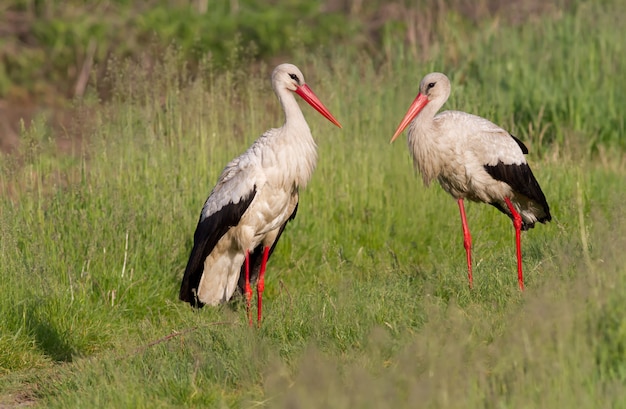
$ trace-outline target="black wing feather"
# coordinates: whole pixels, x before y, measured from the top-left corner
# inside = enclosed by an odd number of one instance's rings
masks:
[[[524,143],[512,134],[509,134],[515,141],[518,145],[522,151],[523,154],[527,154],[529,153],[528,149]]]
[[[499,162],[495,165],[484,165],[484,169],[495,179],[508,184],[517,193],[525,196],[541,206],[544,214],[537,216],[538,220],[543,223],[551,220],[550,210],[545,196],[531,170],[527,163],[517,164],[506,164]],[[504,213],[510,216],[508,210],[498,203],[490,203]],[[524,223],[523,230],[533,227]]]
[[[204,261],[214,248],[223,235],[232,227],[237,225],[245,212],[256,195],[256,185],[253,190],[236,204],[231,202],[218,211],[203,219],[203,215],[201,214],[194,236],[194,244],[185,271],[180,290],[179,297],[182,301],[189,302],[192,306],[200,308],[204,305],[197,299],[196,294],[204,268]]]
[[[263,249],[263,244],[259,244],[250,255],[250,282],[254,283],[257,281],[260,271],[262,261]],[[298,207],[298,203],[297,202],[294,210],[286,222],[281,227],[275,240],[270,249],[268,256],[268,261],[271,256],[288,222],[295,219]],[[238,287],[241,294],[244,294],[245,284],[245,262],[241,269],[238,282]]]

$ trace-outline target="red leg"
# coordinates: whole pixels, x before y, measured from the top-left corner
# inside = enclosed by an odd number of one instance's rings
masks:
[[[252,324],[252,318],[250,308],[252,294],[252,290],[250,284],[250,255],[249,250],[246,250],[245,263],[245,287],[246,307],[250,327]]]
[[[258,324],[260,327],[262,316],[262,294],[264,290],[264,277],[266,268],[266,264],[268,259],[270,247],[266,246],[264,249],[263,257],[258,279],[257,284],[258,313]]]
[[[513,223],[515,228],[516,240],[516,251],[518,267],[518,282],[520,290],[523,291],[524,289],[523,274],[522,266],[521,245],[521,233],[522,219],[519,213],[515,209],[509,198],[504,198],[506,203],[513,216]]]
[[[462,222],[464,241],[464,247],[466,251],[468,270],[469,287],[473,288],[472,264],[471,257],[471,247],[472,245],[470,232],[467,223],[466,216],[463,199],[459,197],[458,204],[461,216]]]

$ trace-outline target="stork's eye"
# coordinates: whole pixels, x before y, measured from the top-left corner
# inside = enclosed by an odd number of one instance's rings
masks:
[[[290,78],[295,81],[296,81],[296,83],[300,84],[300,81],[297,75],[295,74],[289,74]]]
[[[427,88],[430,89],[434,87],[436,83],[434,82],[432,82],[428,84]]]

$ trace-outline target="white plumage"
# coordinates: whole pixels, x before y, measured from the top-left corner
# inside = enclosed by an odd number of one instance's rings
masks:
[[[335,125],[342,127],[306,84],[300,70],[292,64],[280,64],[272,73],[272,85],[285,113],[285,124],[281,127],[268,130],[250,146],[246,152],[231,161],[224,169],[203,207],[194,237],[194,244],[181,286],[180,299],[198,307],[205,304],[215,305],[229,300],[238,287],[245,293],[249,303],[251,295],[250,281],[256,281],[259,301],[258,320],[261,321],[261,295],[263,291],[265,264],[288,221],[295,217],[298,203],[298,191],[307,185],[315,168],[317,159],[317,149],[309,127],[295,98],[294,92],[298,94]]]
[[[536,222],[545,223],[551,219],[548,203],[524,156],[528,151],[525,145],[506,131],[484,118],[458,111],[446,111],[436,114],[450,96],[450,82],[444,74],[432,73],[425,76],[420,84],[420,91],[392,137],[391,142],[408,126],[408,145],[413,157],[415,166],[421,174],[426,187],[436,178],[444,190],[457,199],[461,213],[468,266],[468,276],[472,287],[471,238],[465,216],[463,199],[491,204],[507,215],[513,220],[516,231],[519,285],[523,290],[523,277],[521,259],[520,231],[532,228]]]

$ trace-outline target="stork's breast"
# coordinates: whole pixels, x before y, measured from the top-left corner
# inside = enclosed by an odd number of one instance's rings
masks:
[[[258,193],[242,220],[242,224],[248,226],[253,229],[256,235],[263,234],[276,229],[283,225],[290,215],[289,210],[292,203],[292,189],[287,190],[283,188],[274,187],[266,184]]]

